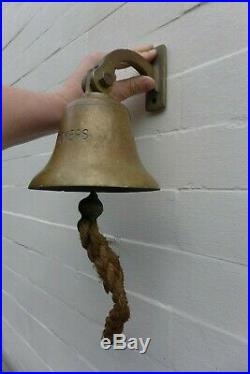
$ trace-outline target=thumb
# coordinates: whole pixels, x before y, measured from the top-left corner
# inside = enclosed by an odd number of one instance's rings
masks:
[[[128,98],[128,97],[142,93],[145,93],[151,90],[155,87],[155,81],[151,77],[145,76],[137,76],[131,78],[118,81],[114,83],[112,88],[111,95],[114,99],[118,101],[122,101]]]

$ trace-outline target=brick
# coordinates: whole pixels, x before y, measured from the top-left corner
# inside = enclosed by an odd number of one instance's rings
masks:
[[[145,165],[152,173],[159,182],[162,188],[195,188],[234,189],[247,187],[247,126],[240,124],[228,123],[227,125],[216,128],[203,128],[198,131],[184,131],[170,132],[169,134],[152,137],[137,139],[138,150]]]
[[[7,270],[3,268],[3,291],[2,300],[3,308],[2,315],[21,336],[29,343],[29,338],[32,333],[32,328],[30,324],[29,318],[27,314],[19,313],[18,307],[11,307],[11,301],[6,294],[6,289],[13,289],[16,282],[16,279],[12,277],[11,273]]]
[[[44,137],[35,140],[6,149],[4,151],[2,154],[2,158],[3,160],[7,160],[26,157],[42,153],[46,153],[51,152],[55,144],[56,139],[56,135],[52,135]]]
[[[6,371],[22,371],[47,372],[51,371],[50,369],[39,356],[26,341],[21,335],[17,333],[13,327],[4,319],[2,322],[3,326],[3,338],[4,350],[3,355],[4,363],[7,361],[8,367]]]
[[[20,323],[13,320],[11,313],[9,314],[10,309],[14,309],[18,314],[19,318],[26,318],[29,322],[31,333],[23,338],[25,339],[40,356],[54,371],[60,371],[64,370],[71,371],[92,371],[90,367],[81,359],[78,353],[59,339],[48,329],[37,320],[30,316],[24,308],[18,304],[16,302],[12,297],[5,293],[4,296],[4,303],[8,308],[8,314],[4,314],[4,316],[7,320],[16,330],[20,334]]]
[[[6,47],[8,43],[15,39],[18,35],[26,26],[30,21],[35,14],[40,11],[42,3],[37,2],[36,4],[34,3],[24,4],[26,3],[20,4],[13,4],[13,6],[9,13],[10,17],[6,17],[3,21],[4,21],[3,26],[4,31],[3,34],[3,47]],[[11,21],[11,27],[9,27],[10,23]],[[6,24],[5,22],[6,19]],[[4,60],[4,55],[3,58]]]
[[[123,265],[126,278],[126,284],[127,288],[180,310],[195,318],[213,325],[240,336],[245,337],[247,333],[247,268],[240,265],[225,263],[225,262],[197,256],[185,254],[184,252],[157,248],[151,245],[147,245],[131,242],[121,241],[114,247],[119,254]]]
[[[134,194],[100,194],[105,210],[99,221],[101,231],[107,234],[113,248],[119,254],[124,270],[132,318],[126,325],[126,335],[152,337],[152,342],[146,355],[129,352],[103,352],[98,346],[106,312],[111,308],[111,300],[105,294],[93,268],[81,246],[76,224],[80,216],[77,209],[78,203],[87,194],[28,191],[26,187],[30,180],[44,165],[54,145],[55,135],[11,148],[3,152],[3,203],[5,211],[3,219],[3,275],[4,351],[7,362],[19,371],[82,371],[86,370],[129,371],[245,371],[247,366],[246,340],[247,312],[247,179],[247,5],[243,3],[187,3],[123,3],[37,3],[3,3],[4,34],[3,75],[5,83],[13,83],[29,89],[50,91],[58,88],[86,55],[94,51],[136,46],[144,43],[166,44],[168,52],[167,111],[156,115],[144,111],[144,95],[131,98],[125,102],[131,112],[136,140],[141,158],[146,167],[160,182],[162,191],[156,193]],[[118,73],[118,79],[136,74],[129,69]]]
[[[9,266],[14,265],[17,272],[21,269],[25,269],[24,263],[28,265],[25,254],[22,249],[18,247],[18,243],[35,252],[49,258],[55,259],[63,264],[83,272],[92,273],[92,266],[87,258],[85,251],[81,247],[79,239],[79,234],[76,227],[71,229],[39,222],[33,220],[29,220],[16,217],[10,217],[6,214],[4,222],[4,234],[11,239],[6,239],[3,255],[4,262]],[[33,234],[29,235],[31,231]]]
[[[142,16],[150,18],[149,22],[144,24],[141,22],[130,22],[129,27],[123,22],[124,13],[127,9],[140,6],[130,4],[115,13],[108,19],[93,29],[89,33],[89,44],[90,52],[100,48],[100,35],[102,35],[102,45],[105,45],[106,50],[122,47],[133,47],[141,44],[152,43],[156,45],[165,44],[168,48],[168,74],[170,75],[182,72],[184,70],[234,52],[247,46],[247,8],[246,4],[234,4],[210,3],[204,5],[189,12],[178,18],[173,23],[164,12],[161,17],[167,21],[163,25],[155,20],[150,11],[152,6],[154,12],[160,12],[159,4],[155,5],[147,4],[148,10],[147,14]],[[151,25],[156,23],[158,23],[155,31],[152,31]],[[115,35],[113,31],[115,27],[119,28],[119,34]],[[179,6],[174,3],[171,9]],[[220,31],[223,23],[223,35]],[[145,29],[140,33],[140,28]],[[170,9],[169,15],[173,15]],[[134,16],[130,14],[129,19]],[[179,15],[177,11],[174,15]]]
[[[142,35],[149,33],[152,30],[162,24],[170,22],[181,16],[183,12],[195,6],[198,2],[179,3],[175,2],[170,4],[161,3],[144,3],[143,11],[140,3],[126,3],[126,5],[113,14],[107,19],[100,23],[94,28],[89,31],[89,38],[90,42],[89,46],[89,50],[93,52],[101,48],[105,48],[105,50],[111,50],[117,48],[126,47],[130,44],[130,47],[136,47],[137,45],[131,44]],[[114,33],[115,29],[119,30],[119,33]],[[102,42],[100,45],[100,34],[102,37]],[[124,22],[125,18],[127,22]]]
[[[247,353],[248,351],[246,342],[236,339],[232,336],[223,334],[219,331],[209,329],[206,327],[188,320],[180,316],[176,315],[173,318],[173,323],[172,327],[174,332],[173,337],[172,355],[173,363],[173,367],[175,371],[203,371],[213,372],[218,371],[223,372],[243,372],[247,371]]]
[[[184,191],[177,193],[173,191],[159,192],[159,193],[108,195],[99,195],[104,205],[104,212],[99,221],[101,231],[112,235],[117,238],[124,238],[163,246],[224,259],[243,264],[247,264],[247,232],[246,228],[247,202],[247,193],[239,191]],[[35,192],[19,189],[3,189],[3,209],[25,214],[53,222],[69,225],[75,228],[80,216],[78,212],[78,202],[86,195],[76,194],[64,194],[62,199],[61,194],[50,192]],[[73,233],[67,238],[68,233],[54,235],[54,231],[60,233],[60,228],[45,226],[42,236],[39,231],[42,224],[30,221],[21,221],[11,216],[3,219],[4,232],[13,239],[20,237],[26,243],[36,243],[37,235],[47,249],[51,240],[55,244],[56,248],[60,248],[60,235],[69,243],[78,243],[78,234]],[[77,262],[79,257],[78,252],[74,254],[76,260],[69,260],[68,255],[64,253],[66,261]],[[34,230],[34,238],[30,233],[31,224]],[[42,199],[38,194],[44,194]]]
[[[247,86],[245,78],[247,65],[246,60],[248,54],[244,51],[233,56],[184,74],[180,76],[168,80],[167,103],[167,110],[160,114],[154,115],[145,112],[145,96],[143,95],[129,99],[125,103],[128,107],[132,116],[135,136],[141,136],[147,134],[158,134],[181,128],[196,127],[219,124],[230,121],[236,123],[247,117]],[[23,81],[23,87],[34,89],[46,89],[56,83],[66,78],[82,58],[81,43],[84,43],[83,38],[80,38],[47,61],[38,68],[35,75],[27,76]],[[53,149],[54,137],[48,137],[26,144],[7,149],[2,156],[5,158],[20,156],[32,153],[47,152]],[[222,84],[220,76],[223,76],[225,84]],[[70,59],[66,58],[69,54],[73,57]],[[63,61],[62,65],[59,61]],[[49,140],[53,138],[53,142]]]
[[[166,25],[153,32],[132,41],[137,44],[152,43],[156,45],[162,44],[166,44],[168,51],[168,75],[176,74],[209,62],[230,54],[247,47],[247,5],[244,3],[236,3],[232,4],[226,3],[207,3],[175,21]]]
[[[8,261],[4,261],[10,268],[24,276],[29,278],[33,285],[38,285],[40,289],[30,286],[28,280],[22,280],[12,273],[7,271],[9,277],[13,278],[5,285],[7,291],[15,296],[21,304],[26,306],[31,314],[35,316],[47,326],[62,337],[66,341],[70,341],[79,350],[84,354],[84,347],[79,343],[83,334],[83,327],[79,329],[79,325],[84,326],[85,334],[88,330],[88,322],[86,318],[92,323],[97,323],[99,332],[94,329],[94,334],[90,331],[87,333],[93,335],[93,340],[96,340],[102,330],[106,312],[111,308],[111,301],[103,291],[102,286],[94,280],[85,277],[61,266],[51,259],[46,259],[38,254],[29,253],[29,267],[28,271]],[[126,336],[143,336],[152,338],[152,345],[148,352],[149,357],[152,357],[162,364],[167,365],[167,349],[166,351],[168,325],[170,316],[168,311],[134,296],[129,294],[129,299],[131,308],[132,318],[126,326]],[[66,283],[58,289],[58,286],[54,279],[55,271],[58,278],[60,284],[65,277]],[[13,254],[23,252],[24,256],[27,250],[16,245]],[[158,332],[162,329],[162,325],[166,330],[166,334],[162,335]],[[88,273],[94,275],[92,267],[89,267]],[[66,293],[62,294],[61,288],[66,288]],[[69,285],[73,285],[73,292],[69,290]],[[65,320],[67,320],[66,331],[64,331]],[[52,318],[52,322],[50,317],[55,315],[56,321]],[[92,350],[96,343],[92,342]],[[6,253],[10,249],[6,247]],[[41,275],[46,273],[46,277]]]
[[[27,274],[29,270],[29,258],[28,260],[29,253],[26,249],[25,251],[24,248],[11,240],[4,238],[3,237],[2,248],[2,262],[9,267],[14,269],[17,272],[23,274]]]
[[[32,178],[32,174],[34,175],[38,173],[45,165],[48,161],[50,157],[50,154],[41,155],[43,156],[31,157],[15,158],[8,161],[3,161],[3,179],[5,185],[14,186],[23,186],[27,187],[30,182]]]
[[[206,193],[205,191],[201,192],[193,193],[189,191],[179,193],[177,198],[178,202],[176,208],[176,225],[178,228],[178,248],[188,251],[203,254],[207,254],[212,257],[228,259],[230,261],[247,265],[247,192],[227,192],[223,193],[222,191]]]
[[[49,59],[43,62],[32,72],[23,78],[18,84],[18,86],[28,89],[33,90],[43,90],[47,91],[56,85],[60,83],[66,79],[78,66],[83,59],[88,55],[88,50],[87,48],[88,44],[87,34],[84,34],[68,45],[65,48],[61,49]]]
[[[35,312],[38,320],[47,326],[58,336],[65,340],[87,358],[89,358],[97,368],[107,370],[117,370],[125,367],[128,372],[136,368],[142,370],[144,369],[158,371],[164,370],[160,363],[155,362],[145,355],[139,355],[138,352],[133,352],[128,350],[120,352],[110,350],[108,355],[100,348],[98,340],[102,327],[94,324],[67,307],[56,299],[46,295],[37,288],[28,283],[28,281],[17,275],[11,273],[12,277],[16,280],[16,290],[12,289],[14,296],[18,298],[18,301],[28,309],[27,313]],[[23,299],[18,291],[19,287],[29,290],[29,298]],[[87,333],[88,339],[83,343],[83,338]],[[93,360],[93,353],[95,353],[95,360]],[[147,331],[147,326],[145,326]]]
[[[121,240],[113,244],[113,247],[119,255],[126,275],[126,285],[128,289],[167,305],[186,312],[190,315],[235,334],[246,335],[247,312],[247,268],[240,265],[187,254],[181,251],[162,249],[149,245],[145,245]],[[109,302],[100,285],[83,274],[67,267],[52,259],[48,259],[32,252],[29,256],[29,276],[32,282],[69,305],[97,323],[101,323],[103,319],[103,310],[108,310]],[[85,269],[87,276],[96,276],[94,271]],[[96,305],[98,299],[98,306],[94,313],[92,305]],[[144,274],[147,274],[147,282],[145,283]],[[54,274],[58,274],[56,280]]]
[[[197,8],[194,12],[189,12],[175,22],[166,25],[168,30],[167,34],[164,27],[152,33],[137,39],[137,45],[153,42],[158,44],[162,43],[167,45],[169,49],[168,60],[168,74],[182,71],[191,66],[200,64],[213,59],[219,58],[227,54],[235,52],[235,48],[233,51],[231,45],[238,46],[238,49],[245,48],[247,44],[247,34],[246,30],[247,24],[245,4],[231,4],[227,7],[222,4],[209,4],[205,7]],[[123,7],[116,12],[105,21],[100,24],[100,28],[96,27],[91,30],[88,34],[89,42],[89,52],[93,51],[100,50],[99,35],[103,35],[102,45],[105,45],[107,50],[124,47],[128,47],[128,27],[121,31],[121,20],[124,16]],[[228,29],[224,32],[221,44],[218,47],[218,40],[217,36],[219,23],[224,23]],[[113,30],[116,23],[120,30],[118,40],[114,39]],[[192,31],[194,27],[200,27],[203,32],[197,33]],[[197,52],[191,54],[186,52],[197,47]],[[172,55],[171,51],[173,43],[176,52]],[[207,22],[203,23],[203,17],[207,17]],[[206,49],[198,47],[206,44]],[[37,52],[32,53],[32,55],[42,55]],[[31,64],[30,59],[27,59],[27,65]],[[177,58],[179,61],[172,61],[172,58]],[[29,66],[24,71],[30,71]],[[216,14],[214,9],[216,5]],[[213,41],[216,37],[216,43]],[[49,48],[47,43],[46,48]],[[186,46],[190,44],[189,48]],[[112,45],[110,43],[111,39]]]
[[[247,117],[247,99],[248,95],[246,78],[247,74],[247,52],[245,50],[237,54],[199,69],[192,71],[183,75],[181,79],[182,101],[182,122],[181,127],[184,128],[219,124],[231,120],[235,120]]]
[[[19,35],[17,36],[4,52],[4,60],[11,62],[4,65],[5,69],[4,71],[4,75],[6,83],[11,82],[14,76],[10,73],[14,70],[14,74],[18,73],[19,69],[16,64],[16,57],[22,56],[22,55],[29,46],[37,41],[42,35],[45,32],[56,22],[58,18],[71,7],[73,3],[66,2],[62,3],[52,3],[44,4],[39,12],[38,11]]]
[[[134,132],[136,137],[148,134],[156,134],[163,133],[182,128],[199,128],[204,126],[219,125],[226,122],[235,122],[243,120],[247,118],[247,82],[245,78],[247,69],[247,51],[243,51],[231,56],[200,67],[177,76],[170,77],[167,81],[167,108],[165,112],[156,115],[145,112],[145,96],[141,95],[128,99],[126,103],[132,115]]]
[[[102,3],[98,4],[92,3],[87,4],[83,3],[79,3],[70,9],[63,17],[59,18],[57,22],[38,39],[36,43],[32,44],[18,59],[18,63],[19,67],[16,73],[13,71],[11,83],[12,83],[24,76],[34,69],[35,69],[44,61],[68,44],[79,37],[85,32],[86,32],[103,18],[121,6],[121,2],[113,3]],[[78,16],[80,14],[84,14],[84,20]]]

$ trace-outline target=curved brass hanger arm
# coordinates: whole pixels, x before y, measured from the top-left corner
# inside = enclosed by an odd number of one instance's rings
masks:
[[[157,111],[165,109],[166,103],[166,49],[165,45],[161,45],[156,48],[158,53],[156,58],[151,64],[140,55],[134,51],[127,49],[118,49],[113,51],[108,54],[91,70],[89,72],[82,84],[83,88],[86,92],[93,92],[91,91],[106,93],[110,92],[112,86],[116,79],[115,71],[117,68],[122,66],[127,67],[132,67],[137,70],[139,74],[149,76],[155,79],[156,85],[155,89],[146,94],[146,110],[151,111]]]

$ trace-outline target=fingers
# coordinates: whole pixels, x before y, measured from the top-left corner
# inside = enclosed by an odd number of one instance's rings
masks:
[[[118,101],[122,101],[128,98],[128,97],[142,93],[145,93],[151,90],[155,87],[155,82],[152,78],[145,76],[139,76],[135,77],[119,81],[114,83],[112,88],[111,95],[114,99]]]
[[[146,44],[148,45],[143,45],[133,49],[135,50],[133,51],[139,52],[137,53],[144,52],[154,49],[152,48],[154,48],[153,44]]]
[[[149,61],[153,60],[156,56],[157,55],[157,51],[156,49],[152,49],[148,51],[141,52],[140,55],[145,58],[145,59]]]

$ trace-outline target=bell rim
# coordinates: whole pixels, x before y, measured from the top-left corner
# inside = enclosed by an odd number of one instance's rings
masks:
[[[70,103],[67,107],[70,111],[77,106],[92,105],[97,105],[97,114],[103,114],[102,109],[98,109],[99,106],[110,106],[110,104],[123,112],[128,114],[128,118],[123,116],[117,118],[113,108],[112,112],[105,111],[105,121],[103,128],[108,130],[113,129],[110,124],[110,118],[118,120],[120,125],[118,134],[125,134],[126,144],[126,148],[129,152],[125,151],[125,142],[114,140],[99,131],[88,110],[84,120],[91,120],[90,124],[94,124],[93,129],[93,133],[97,137],[89,137],[90,141],[85,144],[79,142],[73,143],[67,138],[62,142],[56,142],[54,150],[47,164],[40,173],[33,178],[28,187],[31,190],[57,191],[74,192],[87,192],[91,191],[104,192],[135,192],[160,191],[159,185],[144,168],[138,155],[130,124],[131,118],[128,109],[122,104],[116,101],[106,94],[100,93],[92,93]],[[65,128],[67,130],[67,121],[77,120],[79,122],[78,116],[82,115],[83,111],[77,112],[76,119],[73,117],[65,118],[66,123]],[[103,152],[103,156],[101,160],[95,155],[99,149]],[[114,160],[114,154],[120,157],[120,161]],[[89,152],[90,146],[95,152]],[[109,114],[109,119],[107,123],[106,118]],[[72,124],[69,128],[76,128]],[[68,152],[68,156],[61,156]],[[98,147],[95,146],[98,139]]]
[[[63,185],[59,186],[35,186],[29,185],[28,188],[30,190],[48,191],[59,192],[89,192],[93,191],[101,193],[101,192],[106,193],[120,193],[145,192],[149,192],[160,191],[160,187],[159,186],[151,187],[137,187],[115,186],[76,186],[78,185],[72,186]]]

